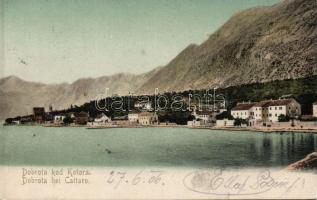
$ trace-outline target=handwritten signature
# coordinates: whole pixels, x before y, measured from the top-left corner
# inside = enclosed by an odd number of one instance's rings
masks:
[[[273,189],[277,189],[284,194],[299,186],[304,188],[305,179],[300,177],[283,177],[280,179],[273,178],[271,171],[267,169],[255,173],[236,173],[225,171],[222,169],[217,169],[215,170],[200,170],[192,172],[185,176],[183,183],[186,188],[194,192],[205,194],[222,195],[255,195],[267,192]]]

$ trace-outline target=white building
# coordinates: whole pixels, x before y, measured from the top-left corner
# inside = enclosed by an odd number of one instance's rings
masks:
[[[238,118],[245,119],[249,120],[249,125],[255,125],[263,123],[272,122],[278,122],[279,116],[283,115],[290,118],[298,118],[301,114],[301,107],[299,103],[294,99],[281,99],[277,100],[267,100],[256,103],[238,103],[236,107],[231,110],[231,114],[235,119]]]
[[[294,99],[281,99],[279,100],[271,100],[269,104],[267,105],[268,111],[268,121],[271,122],[278,122],[278,119],[280,115],[288,116],[288,117],[292,118],[296,118],[300,116],[301,114],[301,107],[299,103]]]
[[[199,111],[195,109],[194,110],[192,114],[195,118],[195,119],[200,121],[201,124],[206,125],[212,123],[213,117],[214,112],[205,110],[201,111]]]
[[[202,124],[204,123],[200,120],[191,120],[193,121],[188,121],[187,124],[187,126],[192,127],[196,127],[204,125]]]
[[[313,117],[317,117],[317,102],[314,102],[313,105]]]
[[[111,118],[107,116],[103,113],[102,114],[94,119],[94,123],[95,122],[99,124],[105,124],[111,122]]]
[[[134,106],[136,108],[140,110],[152,111],[153,109],[152,110],[152,106],[151,102],[137,102],[139,103],[135,103]]]
[[[233,127],[234,125],[234,120],[230,120],[225,118],[225,119],[220,120],[216,120],[216,127]]]
[[[251,112],[250,121],[249,125],[254,126],[252,125],[257,125],[262,124],[266,122],[268,122],[269,113],[268,112],[268,107],[271,101],[262,101],[257,103],[252,107]]]
[[[13,119],[12,124],[18,124],[16,125],[20,124],[20,121],[18,120],[14,120]]]
[[[141,112],[138,116],[139,124],[147,126],[145,125],[151,125],[157,122],[158,122],[158,117],[156,113],[152,112]]]
[[[231,114],[236,120],[237,118],[244,119],[249,119],[252,114],[253,116],[253,109],[252,109],[255,104],[256,103],[238,103],[235,107],[231,109]]]
[[[134,111],[128,114],[128,118],[129,122],[136,123],[140,122],[139,121],[139,113],[141,112]]]
[[[66,116],[62,115],[55,115],[54,118],[54,122],[55,124],[59,124],[63,123],[63,119],[64,120]]]

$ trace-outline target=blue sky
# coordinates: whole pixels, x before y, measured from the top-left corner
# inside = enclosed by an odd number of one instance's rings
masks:
[[[0,0],[3,4],[2,25],[1,29],[4,34],[4,54],[5,58],[0,76],[14,75],[27,80],[49,83],[72,82],[79,78],[103,76],[121,72],[140,73],[146,72],[158,66],[165,65],[183,49],[191,43],[199,44],[203,42],[235,13],[250,7],[272,5],[279,0],[165,0],[158,1],[150,0],[123,1],[119,0],[30,0]]]

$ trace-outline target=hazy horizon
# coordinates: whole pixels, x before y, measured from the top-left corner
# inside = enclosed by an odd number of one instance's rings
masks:
[[[0,23],[1,32],[4,42],[1,55],[5,57],[0,74],[0,78],[13,75],[28,81],[48,83],[59,83],[66,82],[70,83],[81,78],[92,78],[120,73],[127,73],[138,74],[147,72],[159,66],[164,66],[188,45],[192,43],[199,44],[208,39],[208,35],[212,34],[235,13],[251,7],[272,5],[280,0],[237,0],[211,1],[205,0],[195,1],[191,0],[151,1],[140,0],[136,1],[117,1],[107,0],[79,1],[71,0],[63,1],[59,0],[53,1],[31,0],[26,3],[22,0],[0,0],[3,10]]]

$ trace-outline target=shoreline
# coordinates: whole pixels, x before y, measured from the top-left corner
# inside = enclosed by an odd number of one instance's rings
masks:
[[[289,132],[300,133],[312,133],[317,134],[317,126],[316,129],[304,128],[290,128],[282,127],[284,128],[260,127],[244,127],[240,128],[234,127],[227,128],[217,127],[212,127],[211,130],[218,130],[235,131],[249,131],[267,133],[285,132],[285,133]]]
[[[310,133],[317,134],[317,127],[310,128],[288,127],[214,127],[205,126],[197,127],[192,127],[185,125],[152,125],[144,126],[140,125],[120,126],[106,126],[102,125],[98,126],[80,125],[68,125],[48,124],[21,124],[17,125],[2,125],[5,126],[39,126],[49,128],[61,128],[65,127],[72,128],[85,128],[90,130],[95,129],[101,129],[122,128],[179,128],[198,129],[213,130],[234,131],[248,131],[253,132],[272,133],[281,132],[285,133],[289,132],[296,133]]]

